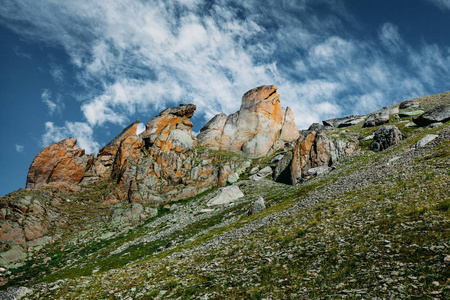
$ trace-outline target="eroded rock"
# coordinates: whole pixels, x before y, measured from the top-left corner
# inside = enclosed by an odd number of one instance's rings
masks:
[[[398,128],[394,126],[382,126],[374,133],[374,137],[370,147],[372,151],[377,152],[382,151],[401,142],[402,138],[402,134]]]

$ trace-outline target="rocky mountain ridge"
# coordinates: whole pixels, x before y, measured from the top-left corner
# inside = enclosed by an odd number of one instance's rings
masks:
[[[144,133],[136,134],[138,121],[134,122],[102,149],[97,156],[85,155],[72,138],[47,147],[33,161],[27,179],[27,188],[1,198],[0,233],[0,265],[14,271],[3,282],[15,282],[24,276],[33,281],[34,272],[20,273],[25,268],[46,274],[50,271],[58,273],[64,263],[85,270],[75,253],[96,254],[97,258],[104,249],[111,249],[105,260],[98,258],[97,267],[114,258],[119,268],[127,261],[122,256],[127,249],[137,255],[146,249],[144,257],[182,246],[229,226],[238,226],[245,215],[260,217],[273,209],[280,209],[295,199],[303,189],[338,172],[345,178],[341,161],[356,160],[370,150],[384,152],[404,144],[424,130],[431,133],[417,141],[417,148],[448,143],[449,97],[445,93],[437,103],[424,98],[406,101],[364,116],[352,116],[324,121],[323,125],[314,124],[307,130],[299,132],[295,125],[292,110],[281,108],[276,86],[261,86],[244,94],[240,111],[228,116],[219,114],[204,126],[197,137],[193,136],[191,119],[196,108],[192,103],[167,109],[147,123]],[[53,258],[49,254],[58,249],[72,249],[65,259]],[[155,251],[145,247],[154,243],[159,245]],[[281,191],[278,196],[270,196],[270,191]],[[147,224],[146,229],[137,229],[142,223]],[[100,245],[98,251],[93,245],[93,240]],[[444,152],[444,164],[449,162]],[[318,202],[308,202],[308,207]],[[89,275],[95,270],[89,267]],[[255,203],[247,207],[249,201]]]

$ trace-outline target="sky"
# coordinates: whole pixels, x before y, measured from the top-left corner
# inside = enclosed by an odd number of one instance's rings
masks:
[[[34,157],[45,147],[68,137],[77,137],[79,146],[93,154],[135,120],[141,120],[141,127],[162,110],[183,103],[195,103],[197,107],[193,120],[195,133],[217,113],[233,113],[239,109],[242,95],[250,89],[265,84],[277,84],[282,106],[293,109],[300,130],[325,119],[353,114],[366,114],[379,108],[412,98],[450,90],[450,0],[219,0],[213,1],[191,0],[80,0],[76,1],[42,0],[0,0],[0,117],[2,146],[0,151],[0,196],[25,186],[27,171]]]

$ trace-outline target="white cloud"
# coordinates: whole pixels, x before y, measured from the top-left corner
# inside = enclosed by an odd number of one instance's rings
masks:
[[[60,83],[64,81],[64,69],[59,65],[52,63],[50,65],[50,74],[54,80],[56,82]]]
[[[383,44],[389,51],[393,53],[397,53],[400,52],[401,48],[403,45],[403,41],[398,31],[398,27],[397,26],[393,24],[388,22],[389,23],[384,23],[379,30],[378,34],[380,39]]]
[[[24,146],[22,145],[15,144],[15,147],[16,151],[20,153],[24,151]]]
[[[94,140],[93,135],[93,130],[88,124],[80,122],[72,122],[66,121],[64,126],[55,126],[53,122],[46,122],[45,127],[46,133],[42,137],[41,143],[44,148],[49,145],[71,137],[77,138],[77,143],[81,149],[85,149],[87,154],[93,153],[97,153],[99,149],[99,144]]]
[[[56,100],[52,100],[52,95],[49,89],[44,89],[41,95],[41,98],[44,104],[46,104],[49,110],[50,115],[53,115],[55,112],[60,113],[64,107],[65,106],[60,97],[58,95]]]
[[[139,134],[143,132],[144,130],[145,132],[145,124],[140,122],[137,127],[136,134]]]
[[[220,112],[233,113],[239,108],[242,95],[248,90],[263,84],[279,85],[282,105],[291,107],[296,115],[296,122],[301,127],[308,127],[310,123],[356,111],[365,113],[391,102],[426,93],[431,86],[442,85],[450,70],[449,52],[436,45],[425,45],[413,49],[400,36],[401,29],[389,22],[378,27],[378,35],[362,37],[347,24],[358,25],[340,1],[322,0],[250,0],[246,1],[218,0],[213,4],[198,0],[139,1],[135,0],[99,1],[42,1],[16,0],[14,4],[5,3],[0,9],[0,22],[29,39],[63,47],[76,67],[78,80],[85,89],[82,93],[86,95],[80,106],[89,129],[112,123],[127,126],[130,116],[137,113],[151,117],[167,107],[183,103],[195,103],[198,108],[196,114],[209,118]],[[58,101],[48,92],[41,97],[51,113],[58,112]],[[64,70],[54,65],[51,72],[56,82],[64,81]],[[320,16],[313,7],[318,3],[322,5]],[[404,57],[405,63],[398,63],[394,57]],[[68,132],[67,125],[57,131]],[[398,55],[386,55],[386,49],[391,52]]]
[[[450,0],[428,0],[435,4],[442,9],[450,9]]]

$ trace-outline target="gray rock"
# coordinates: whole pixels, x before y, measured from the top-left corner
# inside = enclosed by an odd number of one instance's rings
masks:
[[[314,131],[318,132],[324,130],[325,130],[325,126],[319,123],[314,123],[307,129],[310,131]]]
[[[438,137],[438,135],[433,134],[429,134],[427,135],[426,135],[420,140],[416,143],[415,148],[419,148],[424,147],[424,146]]]
[[[292,184],[290,165],[293,157],[293,153],[291,152],[287,152],[287,153],[283,155],[282,159],[278,161],[274,171],[273,172],[273,179],[277,182],[279,182],[287,184]]]
[[[194,146],[193,145],[193,141],[190,135],[186,131],[178,129],[175,129],[170,132],[168,139],[171,143],[172,145],[176,147],[178,146],[182,148],[184,152],[191,150]]]
[[[265,202],[264,204],[264,199],[261,197],[259,197],[259,199],[253,203],[252,207],[250,208],[248,212],[248,216],[256,214],[260,212],[265,209],[266,209]]]
[[[419,106],[419,103],[415,100],[406,100],[408,101],[404,101],[400,103],[399,108],[402,109],[417,107]]]
[[[363,137],[363,141],[373,140],[374,136],[374,134],[367,136],[364,138]]]
[[[419,126],[425,126],[429,125],[433,123],[440,122],[444,123],[450,120],[450,105],[441,105],[425,113],[414,119],[413,118],[413,122],[417,124]]]
[[[403,112],[399,113],[399,117],[407,117],[416,116],[421,114],[425,112],[422,110],[416,110],[414,111]]]
[[[244,197],[244,195],[237,185],[232,185],[227,187],[221,188],[216,196],[210,200],[207,204],[208,207],[214,206],[227,205],[242,197]]]
[[[340,128],[355,125],[365,120],[366,116],[354,115],[350,115],[352,116],[348,116],[340,118],[336,118],[323,121],[322,121],[324,126],[328,126]]]
[[[437,123],[433,123],[427,126],[428,129],[432,129],[437,128],[443,126],[443,123],[439,122],[435,122]]]
[[[312,168],[306,172],[307,176],[318,176],[323,175],[327,173],[331,170],[331,168],[327,166],[322,166],[318,167]]]
[[[268,166],[264,168],[257,173],[251,176],[250,177],[251,180],[257,181],[262,179],[272,174],[272,168],[269,166]]]
[[[384,150],[388,148],[401,142],[402,136],[402,134],[397,127],[393,126],[382,126],[374,133],[374,137],[370,147],[372,151],[377,152]]]
[[[389,122],[389,114],[385,112],[378,112],[380,113],[375,113],[370,115],[366,120],[363,125],[363,127],[372,127],[381,125],[386,123]]]
[[[239,174],[235,172],[233,172],[228,176],[227,181],[232,184],[238,181],[239,179]]]
[[[23,298],[23,297],[32,293],[32,290],[28,288],[24,287],[10,287],[5,290],[1,291],[0,292],[0,299],[7,300],[17,300]]]

